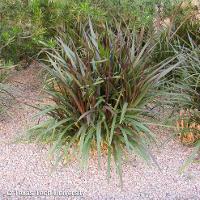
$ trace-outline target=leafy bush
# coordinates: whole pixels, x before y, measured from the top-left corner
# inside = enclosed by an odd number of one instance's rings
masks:
[[[82,28],[82,35],[77,40],[79,45],[75,46],[73,41],[69,38],[67,44],[62,39],[58,38],[58,48],[53,48],[47,52],[49,65],[45,65],[45,69],[47,69],[50,76],[47,81],[46,90],[51,99],[52,103],[43,109],[39,115],[47,114],[50,117],[42,123],[30,129],[29,135],[29,139],[40,141],[55,142],[49,153],[58,153],[56,163],[69,156],[73,152],[77,152],[82,164],[86,167],[91,151],[97,149],[99,165],[102,153],[107,154],[108,162],[108,178],[110,175],[111,159],[112,155],[116,165],[116,169],[121,178],[122,172],[121,167],[124,153],[128,151],[136,153],[146,161],[151,162],[153,157],[148,150],[148,145],[149,141],[154,140],[154,136],[148,127],[147,122],[151,113],[148,109],[149,103],[153,104],[160,94],[158,88],[163,84],[162,80],[176,65],[169,64],[175,59],[171,59],[155,66],[151,66],[150,62],[153,51],[152,42],[141,37],[140,33],[130,31],[128,28],[122,28],[118,23],[114,29],[110,29],[108,26],[104,25],[104,30],[99,34],[94,32],[91,22],[84,28]]]
[[[95,22],[96,26],[101,26],[101,23],[107,22],[112,25],[113,21],[113,18],[123,20],[125,24],[129,24],[130,26],[138,29],[139,30],[143,27],[147,28],[153,21],[155,17],[155,4],[159,4],[162,3],[164,8],[164,13],[170,13],[170,11],[179,1],[154,0],[152,1],[145,0],[141,1],[138,0],[133,2],[129,0],[125,0],[115,1],[111,0],[107,1],[103,0],[99,1],[87,0],[82,1],[78,0],[74,1],[52,0],[8,0],[0,2],[0,14],[1,18],[0,23],[0,42],[5,44],[9,41],[13,41],[4,50],[1,56],[8,61],[17,62],[28,57],[32,58],[34,56],[41,50],[41,42],[50,43],[59,32],[70,32],[79,30],[78,24],[83,23],[81,24],[87,23],[88,16]]]
[[[40,51],[41,47],[40,41],[44,41],[48,43],[48,42],[54,36],[49,25],[51,22],[54,26],[52,18],[56,16],[56,13],[54,12],[48,13],[48,9],[52,7],[50,4],[45,4],[50,6],[49,7],[42,4],[37,3],[36,4],[37,0],[31,1],[27,1],[19,0],[15,1],[11,0],[5,1],[0,1],[0,9],[1,7],[0,14],[1,18],[0,23],[0,43],[6,46],[1,53],[1,57],[7,61],[5,62],[12,62],[17,63],[24,59],[30,58],[34,56]]]

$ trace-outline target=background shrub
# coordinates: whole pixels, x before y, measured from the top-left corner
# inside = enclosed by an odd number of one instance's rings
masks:
[[[140,30],[141,28],[148,29],[148,25],[152,22],[155,17],[155,4],[159,5],[163,4],[164,13],[170,13],[173,8],[179,1],[168,1],[164,0],[160,1],[155,0],[151,1],[146,0],[140,1],[134,1],[125,0],[115,1],[111,0],[107,1],[102,0],[98,1],[85,0],[83,1],[78,0],[74,1],[52,0],[8,0],[0,2],[0,14],[1,18],[0,23],[0,42],[6,44],[9,40],[9,44],[0,55],[7,61],[11,61],[15,63],[28,57],[32,58],[32,57],[36,56],[41,47],[41,42],[43,42],[51,44],[52,41],[59,32],[64,32],[68,33],[73,31],[75,32],[79,30],[79,24],[87,23],[88,16],[95,22],[95,26],[101,26],[101,23],[107,22],[111,25],[113,22],[113,18],[122,20],[125,24],[129,24],[130,27]]]

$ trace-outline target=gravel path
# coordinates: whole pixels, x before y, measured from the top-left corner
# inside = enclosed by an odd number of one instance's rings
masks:
[[[123,165],[124,173],[123,177],[124,183],[123,189],[120,188],[118,176],[113,172],[109,185],[106,179],[106,161],[104,158],[102,170],[98,171],[97,159],[92,159],[88,172],[83,172],[76,161],[73,161],[65,167],[59,166],[54,172],[50,173],[51,163],[47,158],[47,147],[43,145],[27,144],[15,144],[11,143],[13,138],[23,133],[32,120],[32,116],[36,111],[32,108],[15,103],[9,110],[10,115],[4,118],[0,116],[0,199],[77,199],[112,200],[157,199],[200,199],[200,164],[194,164],[182,175],[178,174],[178,170],[186,157],[190,154],[191,150],[183,146],[174,140],[169,141],[161,150],[153,146],[153,151],[162,171],[155,167],[149,167],[140,160],[133,156]],[[40,97],[40,83],[38,79],[38,75],[40,68],[34,65],[27,69],[19,72],[15,72],[9,80],[10,83],[15,86],[25,98],[28,103],[38,104],[40,102],[35,99]],[[166,130],[156,130],[161,140],[163,140],[170,136],[170,132]],[[74,197],[70,196],[70,192],[74,192]]]

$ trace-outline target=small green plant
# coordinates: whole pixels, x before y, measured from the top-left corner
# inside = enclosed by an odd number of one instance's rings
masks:
[[[91,152],[97,150],[99,165],[100,166],[102,153],[107,155],[108,172],[108,177],[110,177],[111,163],[112,157],[114,159],[117,172],[122,179],[122,169],[123,157],[126,152],[134,152],[148,162],[151,162],[153,157],[148,149],[148,143],[155,139],[153,134],[146,124],[150,113],[146,107],[149,103],[153,103],[160,94],[158,89],[162,84],[162,80],[175,66],[170,64],[173,59],[155,66],[150,65],[150,61],[153,50],[152,43],[138,36],[142,34],[130,31],[128,28],[122,30],[120,24],[117,24],[114,30],[104,25],[104,30],[100,35],[94,32],[91,21],[85,28],[82,28],[82,35],[77,39],[79,46],[75,46],[70,38],[66,44],[62,39],[58,38],[58,48],[50,49],[47,53],[49,65],[45,65],[45,69],[49,72],[50,78],[47,80],[46,91],[50,96],[52,103],[43,109],[39,115],[43,115],[47,114],[50,117],[42,123],[31,128],[27,138],[37,141],[45,141],[54,143],[49,154],[57,153],[55,165],[73,153],[80,159],[83,166],[87,167],[88,160]]]

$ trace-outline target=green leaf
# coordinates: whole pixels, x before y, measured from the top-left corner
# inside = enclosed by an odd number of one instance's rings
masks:
[[[120,146],[118,142],[116,140],[115,142],[113,154],[116,167],[117,174],[119,175],[121,187],[123,186],[122,173],[122,151]]]
[[[113,118],[111,127],[110,134],[109,145],[111,145],[113,138],[114,133],[116,126],[117,114],[115,114]]]
[[[131,145],[128,139],[128,136],[126,136],[130,134],[128,133],[127,133],[126,129],[121,127],[120,128],[120,129],[123,135],[126,146],[128,151],[130,152],[131,150]]]
[[[85,168],[83,169],[87,169],[88,165],[89,154],[92,140],[93,132],[94,134],[94,130],[92,127],[88,132],[87,136],[86,136],[84,141],[83,144],[82,153],[81,151],[82,157],[81,155],[82,159],[82,166]]]
[[[120,118],[120,122],[119,123],[121,124],[123,122],[125,114],[127,110],[128,104],[129,103],[125,102],[122,109]]]
[[[63,132],[59,133],[56,133],[60,135],[59,136],[58,138],[52,147],[49,152],[49,155],[52,155],[55,151],[58,146],[62,146],[62,139],[63,137],[66,133],[74,124],[75,123],[72,123],[66,127]]]
[[[101,121],[97,123],[96,134],[97,145],[98,159],[98,166],[100,170],[101,162],[101,124],[102,122]]]

